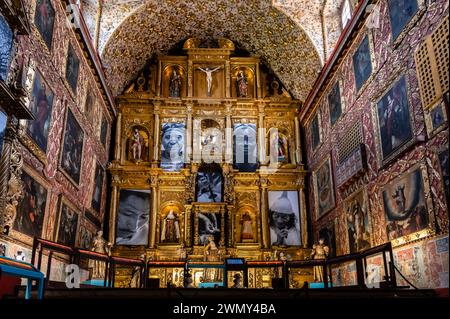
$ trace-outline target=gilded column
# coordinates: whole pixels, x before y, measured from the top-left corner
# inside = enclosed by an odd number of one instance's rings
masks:
[[[265,177],[260,179],[261,193],[261,218],[262,222],[261,226],[262,234],[262,240],[263,248],[270,248],[269,243],[270,237],[269,239],[268,214],[268,179]]]
[[[157,81],[156,92],[156,96],[159,97],[161,96],[161,91],[162,73],[162,64],[163,63],[159,62],[159,65],[157,73]]]
[[[201,143],[200,139],[201,131],[201,122],[198,118],[193,121],[193,162],[196,163],[200,163],[201,161]]]
[[[186,163],[190,163],[192,158],[192,142],[193,144],[192,137],[192,133],[193,127],[192,118],[193,104],[191,103],[187,103],[187,121],[186,142],[186,156],[185,161]]]
[[[115,156],[114,154],[115,160],[120,160],[121,155],[121,140],[122,120],[122,114],[120,111],[117,116],[116,128],[115,143]]]
[[[303,248],[307,248],[308,244],[308,239],[307,220],[306,201],[305,194],[303,186],[300,190],[299,188],[300,207],[301,233],[301,239]]]
[[[153,160],[154,164],[158,164],[159,154],[159,148],[160,136],[159,138],[160,130],[160,116],[159,103],[155,103],[154,106],[154,145]]]
[[[301,144],[300,135],[300,126],[298,116],[296,116],[294,120],[295,122],[295,132],[296,150],[295,152],[296,156],[296,163],[297,165],[301,165],[302,163]]]
[[[225,137],[226,141],[225,158],[225,162],[231,164],[232,164],[233,160],[233,147],[232,143],[233,139],[233,135],[232,123],[231,119],[232,105],[227,103],[226,108],[226,135]]]
[[[261,164],[267,164],[266,153],[266,142],[265,140],[266,130],[264,122],[265,113],[264,108],[265,110],[265,105],[261,103],[258,108],[259,111],[258,116],[258,137],[259,155],[258,153],[259,160]]]
[[[118,188],[117,184],[112,186],[111,199],[110,213],[109,226],[109,242],[114,243],[115,243],[115,239],[117,212],[118,192]],[[117,176],[113,176],[113,184],[115,179],[116,181],[118,178]]]
[[[262,93],[262,87],[260,81],[261,78],[260,73],[259,63],[257,63],[256,66],[256,75],[254,81],[256,82],[257,90],[257,95],[253,98],[261,99],[263,98]]]
[[[188,97],[192,97],[193,95],[193,71],[194,71],[193,67],[193,63],[190,59],[188,62],[188,68],[187,72],[188,76]]]
[[[158,180],[158,176],[156,175],[152,175],[150,179],[151,179],[151,183],[150,185],[151,189],[152,207],[150,222],[149,246],[151,248],[155,248],[156,236],[157,217],[158,215],[158,186],[157,188]]]
[[[226,98],[230,98],[231,96],[231,75],[230,62],[228,59],[225,64],[226,76]]]

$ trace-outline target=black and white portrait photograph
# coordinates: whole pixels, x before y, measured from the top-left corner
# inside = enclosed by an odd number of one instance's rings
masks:
[[[383,159],[388,158],[406,143],[410,141],[413,137],[407,92],[406,81],[404,77],[403,77],[394,84],[394,85],[382,98],[377,104],[377,108],[382,152]]]
[[[402,32],[405,27],[414,16],[417,12],[419,8],[417,0],[389,0],[388,3],[390,19],[393,39],[395,40]]]
[[[353,57],[355,80],[357,91],[359,91],[371,75],[372,73],[372,67],[370,47],[369,41],[369,37],[366,36],[355,53]]]
[[[150,201],[150,190],[131,190],[125,189],[120,191],[116,237],[116,245],[147,245],[148,241],[149,227]]]
[[[161,168],[166,171],[178,171],[184,167],[185,145],[185,135],[186,127],[185,123],[165,123],[162,125],[161,138]]]
[[[221,215],[213,213],[198,213],[198,225],[199,245],[204,245],[208,244],[208,238],[210,235],[214,236],[214,242],[219,245],[221,238]]]
[[[298,197],[298,191],[269,191],[268,195],[269,203],[269,215],[270,237],[271,244],[275,246],[297,246],[301,245],[300,232],[299,206]]]
[[[255,172],[258,166],[257,159],[257,141],[256,124],[234,124],[234,134],[233,138],[234,142],[234,147],[233,158],[234,168],[239,170],[241,172]]]
[[[199,171],[197,175],[197,191],[196,202],[222,202],[222,175],[220,171]]]
[[[77,230],[79,215],[78,213],[63,201],[62,201],[61,205],[60,214],[60,218],[58,234],[58,238],[57,242],[67,246],[74,246],[77,236]]]

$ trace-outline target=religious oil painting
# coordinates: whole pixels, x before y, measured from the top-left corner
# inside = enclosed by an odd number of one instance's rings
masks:
[[[450,181],[449,170],[450,172],[449,164],[450,166],[449,159],[449,152],[448,148],[444,150],[438,155],[440,166],[442,179],[442,183],[447,200],[447,207],[450,207]]]
[[[199,240],[198,245],[204,245],[208,244],[210,236],[213,236],[215,244],[218,245],[221,241],[222,237],[222,233],[221,229],[222,223],[221,215],[216,213],[199,212],[197,215],[198,223],[198,232]]]
[[[3,145],[4,141],[5,131],[7,123],[7,116],[0,108],[0,156],[1,156],[3,149]]]
[[[344,204],[344,210],[346,218],[349,244],[349,253],[352,254],[370,248],[370,235],[371,233],[368,207],[365,192],[360,190],[359,192],[349,197]]]
[[[31,237],[41,237],[47,203],[47,196],[48,192],[47,189],[38,182],[31,176],[27,172],[23,171],[22,174],[23,192],[23,196],[17,207],[17,214],[14,222],[13,229],[21,233]]]
[[[258,166],[257,159],[257,143],[256,124],[234,124],[234,130],[233,141],[234,141],[233,164],[234,168],[242,172],[255,172]]]
[[[185,145],[186,123],[163,123],[161,133],[161,168],[166,171],[180,171],[184,167],[185,153]]]
[[[58,231],[57,242],[64,245],[72,247],[75,246],[78,230],[79,214],[74,208],[74,207],[63,199],[61,201],[60,210]]]
[[[35,13],[34,22],[46,45],[49,50],[52,44],[53,34],[53,30],[55,18],[55,12],[50,0],[36,0],[36,9]]]
[[[78,185],[80,181],[82,162],[83,143],[84,139],[84,133],[81,127],[77,121],[71,110],[68,107],[64,138],[63,142],[61,160],[61,167],[71,180],[77,185]]]
[[[329,157],[317,170],[314,174],[314,181],[316,201],[317,219],[321,217],[329,211],[335,206],[335,199],[333,179],[332,173],[331,162]]]
[[[382,193],[385,215],[386,215],[387,233],[390,241],[397,238],[415,233],[424,229],[429,225],[429,215],[427,206],[423,170],[422,168],[416,167],[411,171],[389,183],[383,188]]]
[[[79,58],[77,56],[75,51],[70,43],[69,42],[68,54],[67,52],[66,73],[66,79],[73,93],[76,93],[77,87],[78,77],[80,62]]]
[[[370,50],[369,37],[365,36],[362,42],[353,57],[354,72],[357,91],[359,91],[370,77],[372,73],[372,65],[371,54]]]
[[[116,235],[116,245],[147,245],[148,241],[150,208],[150,190],[124,189],[120,191],[118,210],[118,215]]]
[[[101,202],[103,185],[105,173],[103,168],[98,162],[96,165],[94,181],[94,185],[91,204],[92,208],[98,213],[100,213],[101,207]]]
[[[320,228],[319,233],[319,239],[323,239],[324,241],[324,245],[329,247],[329,253],[328,257],[331,258],[336,257],[337,253],[336,237],[334,220],[328,224]]]
[[[108,122],[105,116],[103,114],[102,118],[100,130],[100,139],[101,143],[105,148],[106,146],[108,131]]]
[[[391,24],[392,34],[394,41],[401,34],[403,30],[411,20],[415,16],[419,9],[418,0],[389,0],[388,3],[390,20]]]
[[[13,41],[13,34],[11,29],[3,15],[0,12],[0,80],[6,81],[10,63],[11,57],[11,52]]]
[[[85,218],[83,218],[80,223],[79,232],[78,247],[89,250],[92,248],[93,240],[97,231],[97,229],[95,225],[90,222]]]
[[[206,170],[202,171],[199,171],[197,175],[197,192],[196,201],[199,202],[209,203],[218,202],[222,202],[222,175],[220,171],[216,170]]]
[[[310,132],[311,140],[312,150],[315,150],[319,145],[321,141],[320,122],[320,116],[319,111],[314,117],[310,125]]]
[[[339,82],[337,82],[331,91],[328,96],[328,102],[329,106],[330,118],[331,125],[334,125],[340,117],[342,113],[342,106],[340,88]]]
[[[298,195],[298,191],[268,191],[269,211],[269,224],[271,245],[276,246],[301,246],[300,231],[299,206]]]
[[[384,95],[378,102],[376,106],[378,121],[380,142],[381,146],[381,154],[384,161],[391,159],[393,157],[412,141],[413,135],[410,111],[408,99],[406,81],[405,77],[401,77]]]
[[[425,120],[427,127],[428,136],[431,138],[435,135],[441,131],[447,126],[448,120],[446,109],[445,100],[439,101],[428,110],[425,111]]]
[[[27,131],[30,136],[42,151],[46,152],[47,148],[48,136],[51,125],[52,110],[54,97],[54,93],[53,92],[43,78],[40,72],[36,71],[35,73],[30,100],[30,108],[35,120],[28,121]]]
[[[289,144],[287,135],[277,129],[270,129],[269,132],[269,138],[268,138],[270,150],[270,160],[271,164],[281,164],[289,162]]]

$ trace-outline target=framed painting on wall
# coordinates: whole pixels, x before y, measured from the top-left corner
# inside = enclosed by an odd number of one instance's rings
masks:
[[[407,88],[407,84],[405,76],[401,76],[383,95],[374,108],[374,116],[377,120],[378,132],[378,139],[380,147],[379,157],[382,163],[385,164],[397,156],[414,142],[413,126],[408,98]]]
[[[77,121],[70,108],[68,108],[67,112],[65,130],[64,137],[61,149],[62,149],[60,166],[62,170],[69,178],[74,184],[78,186],[80,180],[82,164],[82,160],[84,139],[84,133],[80,125]]]
[[[94,184],[92,197],[91,206],[95,211],[98,215],[100,215],[101,209],[101,203],[103,186],[105,173],[103,168],[97,161],[96,165],[94,179]]]
[[[352,254],[367,249],[371,247],[371,236],[370,221],[367,197],[365,190],[361,190],[347,198],[344,203],[344,210],[346,217],[348,238],[349,242],[349,253]]]
[[[337,121],[340,117],[342,113],[342,105],[341,96],[340,85],[339,80],[334,86],[330,92],[328,96],[328,103],[329,107],[330,117],[331,126],[333,126]]]
[[[269,217],[269,222],[270,240],[272,246],[301,246],[300,225],[298,191],[289,191],[268,191]]]
[[[36,0],[36,8],[35,12],[34,23],[40,34],[45,44],[50,51],[52,43],[53,35],[53,30],[55,18],[55,11],[52,5],[50,0]]]
[[[80,213],[73,204],[68,201],[62,196],[60,200],[59,214],[59,218],[57,230],[57,236],[56,240],[57,242],[66,246],[73,247],[75,246],[78,232],[78,226],[80,218]]]
[[[322,140],[321,131],[321,124],[320,126],[321,120],[320,111],[318,111],[311,122],[309,131],[310,131],[312,150],[314,151],[320,144]]]
[[[318,239],[323,239],[324,241],[324,245],[328,246],[329,248],[329,256],[327,257],[331,258],[336,257],[337,253],[336,238],[335,226],[335,222],[334,220],[321,227],[318,233]]]
[[[76,93],[77,89],[78,74],[79,72],[80,61],[74,49],[73,48],[71,43],[69,43],[67,56],[66,67],[66,79],[69,86],[74,94]]]
[[[107,138],[108,132],[108,122],[104,114],[102,116],[100,131],[100,141],[103,146],[106,147]]]
[[[120,192],[117,217],[116,241],[116,245],[147,245],[148,241],[150,208],[150,190],[128,189],[122,189]]]
[[[431,138],[441,131],[447,127],[448,123],[448,117],[446,105],[443,99],[437,103],[427,110],[424,111],[425,115],[425,121],[427,129],[428,136]]]
[[[394,41],[395,41],[419,10],[419,4],[417,0],[387,0],[388,4],[390,21],[392,34]]]
[[[86,218],[82,218],[80,224],[79,231],[79,235],[77,241],[77,245],[75,246],[85,249],[90,250],[92,247],[92,242],[98,230],[96,226],[88,220]]]
[[[446,196],[447,202],[447,208],[450,209],[450,188],[449,163],[449,151],[447,147],[445,150],[441,151],[438,155],[441,172],[442,182],[442,184],[444,188],[444,192]]]
[[[327,158],[319,167],[313,174],[314,187],[315,193],[316,210],[316,214],[317,220],[335,207],[335,199],[333,178],[331,162],[331,158],[328,156]]]
[[[415,240],[428,235],[434,231],[429,226],[434,224],[434,219],[426,166],[423,162],[414,166],[404,173],[383,187],[382,192],[383,205],[386,219],[386,228],[388,240],[393,240],[401,238],[401,241]],[[413,239],[408,236],[412,234],[416,234]],[[400,240],[393,243],[395,244],[400,242]]]
[[[6,81],[9,72],[9,68],[11,57],[11,51],[13,43],[13,33],[9,25],[3,15],[0,12],[0,80]]]
[[[366,35],[357,50],[353,56],[353,62],[356,88],[358,92],[364,85],[371,75],[373,70],[370,45],[370,40],[368,35]]]

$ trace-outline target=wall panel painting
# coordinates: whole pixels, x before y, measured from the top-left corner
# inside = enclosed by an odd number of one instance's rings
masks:
[[[61,163],[61,168],[64,172],[70,179],[74,183],[78,185],[80,181],[82,162],[82,158],[84,137],[84,133],[81,127],[77,121],[69,107],[67,113],[66,123],[64,136],[62,148]]]
[[[36,0],[36,9],[35,13],[34,22],[46,45],[49,50],[52,44],[53,34],[53,30],[55,18],[55,12],[50,0]]]
[[[66,71],[66,79],[73,93],[76,93],[77,89],[78,76],[80,64],[80,61],[76,54],[76,53],[71,44],[69,42],[68,54],[67,52]]]
[[[13,34],[11,29],[6,20],[0,12],[0,80],[6,80],[9,69],[10,60],[11,56],[11,52],[13,41]]]
[[[59,220],[57,234],[57,242],[64,245],[72,247],[75,246],[78,233],[78,226],[80,215],[73,205],[68,202],[63,198],[61,200],[59,215]]]
[[[96,165],[94,181],[94,187],[92,197],[91,205],[94,210],[99,214],[101,209],[101,202],[103,186],[104,179],[105,173],[103,168],[98,162]]]
[[[328,96],[328,100],[330,116],[330,121],[332,126],[335,124],[340,117],[342,113],[342,108],[341,95],[339,82],[337,82],[331,91]]]
[[[370,248],[371,244],[370,236],[371,233],[369,215],[366,196],[364,191],[360,191],[347,199],[344,204],[344,211],[346,215],[348,237],[349,241],[349,253],[355,253]]]
[[[369,37],[365,36],[362,42],[353,57],[353,62],[355,78],[356,86],[358,92],[370,77],[372,73],[373,68],[372,64],[370,46],[369,41]]]
[[[314,172],[314,178],[315,196],[317,215],[317,219],[323,216],[335,206],[335,199],[333,178],[332,171],[331,163],[331,159],[328,157],[326,161]]]
[[[336,257],[337,248],[336,243],[336,235],[334,221],[320,228],[318,235],[319,236],[318,238],[324,240],[324,244],[329,247],[329,256],[327,257],[333,258],[331,257]]]
[[[417,0],[389,0],[388,3],[390,20],[391,24],[392,33],[394,40],[401,34],[403,30],[406,26],[419,10],[419,6]]]

